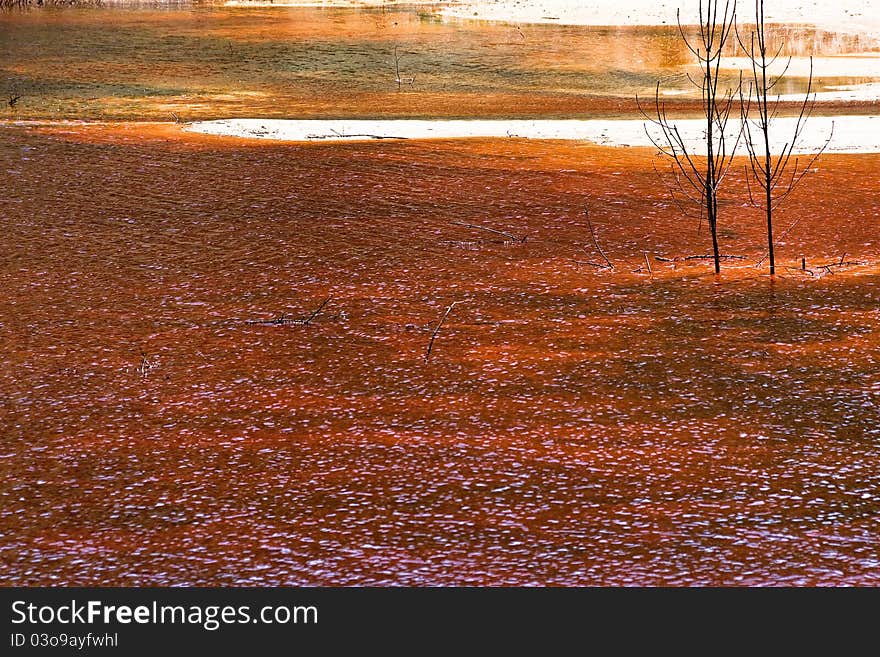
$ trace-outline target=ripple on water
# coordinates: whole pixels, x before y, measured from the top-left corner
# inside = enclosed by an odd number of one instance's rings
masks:
[[[876,273],[768,280],[734,272],[714,286],[703,270],[657,263],[653,278],[620,269],[614,274],[577,270],[568,259],[585,241],[576,200],[621,193],[624,203],[596,218],[612,259],[626,263],[625,242],[656,195],[648,164],[632,156],[569,145],[548,155],[540,144],[283,146],[253,148],[149,137],[126,145],[84,129],[76,137],[10,128],[0,167],[23,171],[6,210],[6,245],[2,261],[0,404],[4,439],[0,452],[0,522],[3,581],[24,584],[878,584],[880,569],[874,531],[878,511],[877,314],[880,286]],[[866,241],[872,227],[859,224],[804,241],[809,254]],[[494,241],[451,222],[475,222],[535,233],[519,247]],[[646,227],[648,238],[680,254],[691,244],[672,219]],[[563,202],[553,183],[560,162],[585,173]],[[595,171],[606,166],[627,171],[634,187],[623,192]],[[850,159],[829,161],[830,190],[856,166]],[[329,294],[332,300],[310,323],[248,324],[248,320],[307,319]],[[460,300],[446,319],[426,364],[426,346],[446,306]],[[475,240],[475,250],[450,250],[445,239]],[[506,178],[526,158],[536,175]]]

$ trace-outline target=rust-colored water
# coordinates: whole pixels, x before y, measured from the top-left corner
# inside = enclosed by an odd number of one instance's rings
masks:
[[[3,201],[0,404],[3,413],[2,576],[4,583],[229,584],[479,583],[484,584],[876,584],[880,579],[877,527],[880,281],[875,268],[855,268],[820,277],[791,273],[773,283],[753,268],[732,269],[715,285],[705,266],[653,262],[654,276],[636,272],[643,254],[682,255],[706,248],[667,202],[643,153],[571,145],[505,142],[260,146],[178,134],[166,126],[133,140],[129,128],[7,129],[0,162],[9,182]],[[826,157],[815,182],[822,195],[800,194],[790,211],[810,213],[780,254],[788,262],[805,252],[811,265],[836,259],[841,252],[875,263],[877,199],[864,179],[880,170],[880,156]],[[579,211],[587,201],[616,273],[599,273],[572,260],[593,259]],[[723,249],[753,256],[760,254],[758,221],[737,210]],[[524,244],[506,245],[451,221],[480,223],[529,236]],[[309,325],[259,326],[246,320],[306,316],[329,294],[334,298]],[[423,358],[432,329],[446,305],[459,299],[427,362]],[[143,351],[152,367],[139,372]]]
[[[811,272],[786,269],[775,281],[750,265],[763,253],[760,217],[735,201],[722,205],[722,250],[736,256],[716,283],[706,263],[652,261],[652,275],[644,271],[644,255],[670,257],[708,252],[708,236],[670,204],[645,151],[519,140],[279,145],[192,135],[171,124],[43,124],[3,125],[0,276],[0,579],[3,584],[610,584],[880,584],[880,551],[876,539],[880,502],[880,288],[877,181],[880,155],[825,156],[778,221],[803,220],[778,246],[782,265],[796,267],[803,253]],[[597,259],[581,217],[586,203],[614,273],[577,262]],[[248,321],[307,317],[329,295],[332,301],[308,324],[258,325]],[[479,224],[528,238],[519,244],[452,222]],[[459,300],[440,330],[427,364],[423,356],[444,308]],[[865,265],[820,269],[843,256]],[[736,172],[728,191],[742,196],[742,177]]]

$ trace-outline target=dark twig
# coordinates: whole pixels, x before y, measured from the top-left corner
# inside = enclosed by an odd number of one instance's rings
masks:
[[[307,139],[311,140],[332,139],[336,138],[347,139],[355,139],[359,138],[379,140],[405,140],[409,137],[389,135],[363,134],[344,134],[334,133],[336,134],[318,135],[307,135]]]
[[[682,260],[692,260],[713,259],[715,256],[712,254],[705,255],[695,255],[683,257]],[[737,260],[745,260],[748,258],[745,256],[733,255],[719,255],[718,258],[728,260],[732,259]]]
[[[805,215],[801,215],[791,223],[782,233],[775,237],[774,243],[779,241],[789,234],[789,232],[795,228],[801,221]],[[769,249],[754,265],[759,268],[770,255]]]
[[[599,269],[606,269],[607,265],[602,264],[591,261],[580,261],[576,259],[572,259],[572,260],[578,269],[580,265],[587,265]]]
[[[589,208],[585,206],[584,211],[588,227],[592,240],[594,246],[600,255],[607,264],[607,267],[613,270],[615,269],[614,265],[608,258],[600,246],[597,239],[595,231],[589,216]]]
[[[860,266],[866,263],[859,261],[847,261],[841,260],[833,262],[819,265],[817,265],[821,268],[845,267],[852,266]]]
[[[662,262],[678,262],[694,260],[700,260],[713,259],[717,256],[713,254],[708,254],[704,255],[697,255],[683,256],[670,258],[658,256],[655,256],[655,260]],[[716,257],[720,260],[746,260],[747,256],[733,255],[726,255],[720,254]]]
[[[328,296],[306,319],[301,322],[302,326],[308,325],[321,311],[328,304],[332,298],[332,296]]]
[[[811,269],[807,269],[805,266],[799,267],[785,266],[786,269],[794,271],[797,271],[809,274],[810,276],[815,277],[815,275]]]
[[[247,320],[245,323],[249,325],[261,325],[265,326],[280,325],[298,325],[305,326],[312,322],[331,300],[333,296],[328,296],[308,317],[299,319],[289,318],[283,313],[277,317],[270,320]]]
[[[431,355],[436,338],[443,324],[453,308],[459,303],[463,301],[454,301],[446,309],[433,331],[424,357],[424,362],[427,363]]]

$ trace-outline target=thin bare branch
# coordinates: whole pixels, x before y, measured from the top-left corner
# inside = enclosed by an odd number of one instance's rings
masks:
[[[433,350],[434,344],[438,334],[449,314],[456,305],[464,302],[460,300],[451,303],[446,309],[434,329],[432,334],[424,356],[424,362],[427,364]]]

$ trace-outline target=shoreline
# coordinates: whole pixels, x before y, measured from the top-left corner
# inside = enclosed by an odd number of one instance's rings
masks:
[[[186,125],[185,131],[207,135],[290,142],[323,143],[327,142],[425,140],[481,138],[583,141],[601,146],[654,148],[645,132],[643,120],[419,120],[398,119],[384,120],[324,120],[266,119],[252,118],[201,121]],[[814,116],[808,121],[796,153],[810,153],[818,151],[827,139],[833,127],[833,136],[826,153],[880,153],[880,116]],[[697,118],[674,121],[689,142],[699,144],[703,122]],[[774,150],[781,148],[795,125],[792,117],[781,117],[775,124],[778,139],[774,141]]]
[[[681,9],[683,24],[692,24],[688,17],[696,14],[698,6],[696,0],[684,7],[669,0],[625,0],[612,3],[607,0],[543,0],[525,3],[518,0],[479,0],[475,1],[447,0],[279,0],[227,0],[223,6],[240,7],[294,7],[343,8],[430,7],[441,17],[449,19],[486,21],[519,24],[550,24],[576,26],[651,26],[676,25],[676,9]],[[852,0],[845,5],[831,0],[778,0],[766,8],[767,24],[794,24],[811,25],[832,31],[871,34],[880,37],[880,17],[873,6],[873,0]],[[748,5],[738,12],[743,23],[747,25],[750,12]]]
[[[694,24],[687,17],[697,15],[698,2],[694,1],[683,7],[678,3],[667,0],[625,0],[613,3],[603,0],[542,0],[538,2],[522,3],[517,0],[483,0],[475,2],[455,3],[440,10],[440,14],[449,17],[508,22],[595,26],[639,25],[650,26],[676,24],[676,11],[681,8],[682,24]],[[778,0],[766,8],[767,24],[807,24],[834,31],[880,34],[880,21],[871,0],[854,0],[846,5],[830,0],[816,0],[801,2],[794,0]],[[737,13],[744,25],[752,13],[747,5]]]

